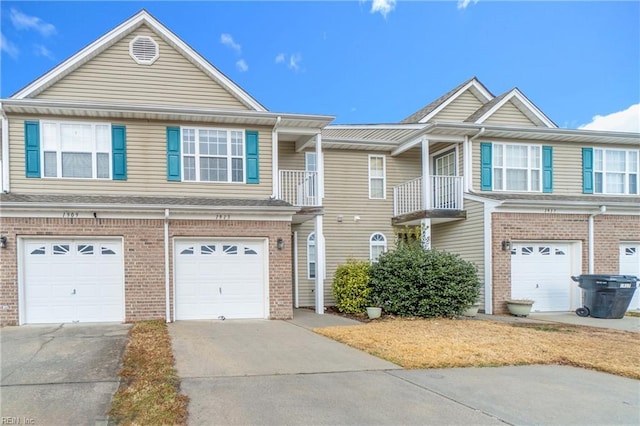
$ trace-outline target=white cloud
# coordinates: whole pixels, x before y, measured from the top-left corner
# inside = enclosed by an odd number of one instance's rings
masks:
[[[234,50],[237,54],[241,54],[242,49],[240,44],[236,43],[231,35],[227,33],[223,33],[220,37],[220,42],[224,45],[229,47]]]
[[[627,109],[602,116],[603,115],[595,115],[590,123],[580,126],[579,129],[592,130],[621,131],[619,132],[633,132],[640,133],[640,103],[629,106]]]
[[[236,62],[236,67],[240,72],[244,72],[248,71],[249,68],[248,65],[244,59],[241,59]]]
[[[10,18],[15,28],[19,30],[28,30],[32,29],[38,32],[45,37],[55,34],[56,30],[55,26],[42,20],[41,18],[24,14],[16,9],[12,8],[10,12]]]
[[[283,53],[279,53],[275,58],[275,63],[284,63],[285,61],[285,56],[287,56]]]
[[[291,69],[295,71],[299,71],[300,69],[300,63],[302,60],[301,54],[299,53],[295,53],[290,56],[288,66]]]
[[[17,46],[5,38],[4,34],[0,34],[0,51],[6,52],[9,56],[15,59],[17,58],[19,54],[19,50]]]
[[[55,58],[52,52],[47,48],[43,45],[39,44],[35,44],[34,46],[35,54],[38,56],[42,56],[52,60],[56,59]]]
[[[466,9],[469,5],[469,4],[473,3],[474,5],[477,4],[478,0],[458,0],[457,7],[459,9]]]
[[[382,14],[385,19],[389,13],[395,9],[396,4],[397,0],[372,0],[372,4],[370,12],[372,13],[376,13],[378,12]]]

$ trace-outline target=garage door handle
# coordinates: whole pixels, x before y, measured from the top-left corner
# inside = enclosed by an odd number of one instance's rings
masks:
[[[219,294],[222,294],[222,290],[223,289],[219,288]]]
[[[72,293],[70,294],[75,295],[76,293],[76,289],[73,289]]]

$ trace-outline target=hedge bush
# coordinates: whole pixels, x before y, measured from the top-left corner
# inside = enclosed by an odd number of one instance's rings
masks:
[[[383,308],[385,312],[400,316],[439,317],[451,317],[461,314],[464,309],[477,300],[480,286],[475,265],[462,259],[457,255],[433,249],[425,250],[418,244],[403,243],[396,249],[384,254],[370,268],[373,304]]]
[[[336,270],[332,287],[334,296],[338,310],[345,313],[359,313],[365,311],[366,306],[371,306],[371,291],[369,270],[370,268],[369,262],[349,259],[346,264],[340,265]]]

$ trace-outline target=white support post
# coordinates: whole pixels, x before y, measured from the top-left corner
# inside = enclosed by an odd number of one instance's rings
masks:
[[[431,208],[430,185],[430,175],[429,152],[429,142],[427,138],[423,137],[421,142],[422,154],[422,210],[428,210]]]
[[[324,163],[322,149],[322,142],[321,133],[316,133],[316,162],[318,185],[318,200],[320,205],[322,205],[324,197]]]
[[[0,105],[1,128],[2,146],[2,158],[0,170],[1,176],[0,175],[1,190],[6,193],[10,193],[10,186],[9,147],[9,121],[6,115],[2,110],[2,106]]]
[[[324,286],[325,264],[325,244],[323,232],[323,215],[317,215],[315,218],[315,226],[314,231],[315,235],[316,255],[316,267],[315,290],[315,305],[317,314],[324,314]]]
[[[426,250],[431,249],[431,219],[422,219],[420,223],[421,231],[421,239],[422,247]]]
[[[472,166],[471,146],[471,142],[468,136],[466,136],[463,145],[463,192],[470,192],[472,185],[472,180],[471,182],[472,175],[471,164]]]

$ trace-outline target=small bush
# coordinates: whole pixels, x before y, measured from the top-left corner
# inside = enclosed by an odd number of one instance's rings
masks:
[[[458,315],[469,305],[475,302],[479,294],[479,283],[476,266],[462,259],[458,255],[436,250],[425,250],[418,244],[406,244],[399,244],[397,249],[384,254],[370,268],[373,304],[383,307],[385,312],[401,316],[438,317],[452,317]]]
[[[339,311],[346,313],[359,313],[364,311],[367,306],[371,306],[371,301],[370,296],[371,292],[369,271],[370,267],[369,262],[349,259],[346,264],[338,266],[334,276],[333,287],[333,294]]]

